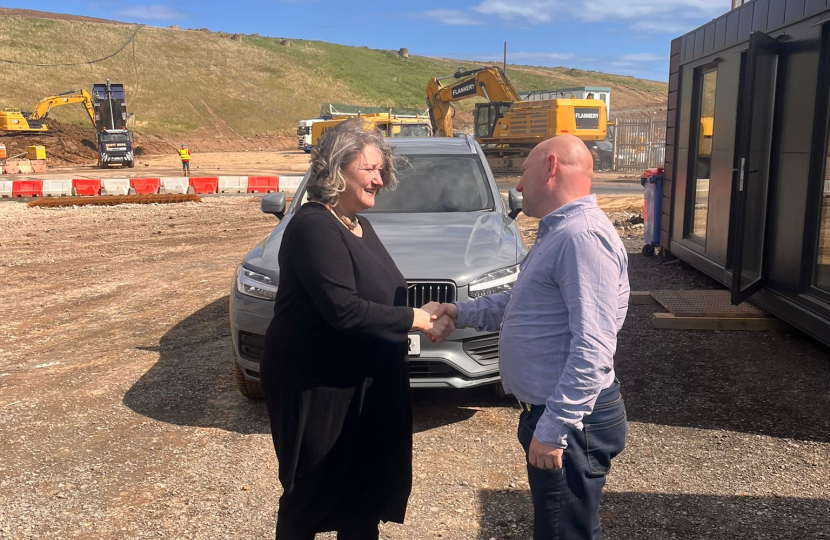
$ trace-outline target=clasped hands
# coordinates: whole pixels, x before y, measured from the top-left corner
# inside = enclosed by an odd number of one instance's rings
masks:
[[[423,332],[432,342],[437,344],[443,342],[456,328],[455,323],[458,315],[457,306],[452,303],[445,303],[429,302],[422,307],[423,310],[430,314],[430,319],[432,322],[432,328],[427,330]]]
[[[457,318],[457,309],[455,304],[449,303],[440,304],[436,302],[430,302],[418,309],[414,309],[414,320],[412,326],[412,330],[417,330],[422,332],[434,343],[442,343],[455,329],[455,321]]]

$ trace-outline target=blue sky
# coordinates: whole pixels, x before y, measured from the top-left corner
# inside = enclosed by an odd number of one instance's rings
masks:
[[[508,63],[547,66],[561,66],[629,75],[663,81],[667,80],[669,43],[672,39],[728,11],[729,0],[468,0],[449,2],[422,0],[418,2],[369,0],[251,0],[187,2],[156,0],[133,2],[118,0],[68,3],[64,1],[40,0],[36,9],[159,26],[177,25],[183,28],[207,28],[211,30],[328,41],[340,44],[385,49],[408,48],[411,54],[470,60],[501,62],[503,42],[508,41]],[[29,2],[4,2],[5,7],[32,8]]]

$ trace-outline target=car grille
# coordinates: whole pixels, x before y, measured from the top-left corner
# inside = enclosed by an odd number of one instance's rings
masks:
[[[454,283],[450,282],[413,282],[408,284],[407,303],[407,307],[419,308],[432,301],[442,303],[455,301],[456,295],[456,287]]]
[[[239,334],[239,350],[242,357],[248,360],[259,362],[265,347],[265,337],[261,335],[241,331]]]
[[[425,379],[441,379],[455,377],[466,379],[469,378],[451,366],[443,362],[439,361],[409,360],[409,372],[410,378]]]
[[[480,338],[475,338],[464,341],[462,345],[464,352],[479,364],[486,365],[497,363],[499,359],[499,338],[498,335]]]

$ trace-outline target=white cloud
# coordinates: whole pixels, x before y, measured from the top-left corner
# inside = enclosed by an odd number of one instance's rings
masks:
[[[162,5],[157,5],[134,6],[116,11],[115,13],[117,16],[156,21],[166,21],[184,19],[190,17],[188,13]]]
[[[554,10],[557,4],[557,0],[532,0],[520,1],[498,0],[486,0],[472,9],[484,15],[495,15],[507,20],[524,19],[530,23],[543,23],[552,22]]]
[[[484,15],[493,16],[506,21],[518,21],[529,24],[543,24],[555,21],[562,22],[573,20],[590,23],[601,22],[625,22],[630,24],[632,29],[643,32],[675,33],[692,29],[700,24],[702,20],[710,19],[725,13],[729,6],[722,0],[527,0],[485,0],[471,10]]]
[[[481,25],[482,22],[474,18],[471,13],[462,10],[444,9],[436,9],[424,12],[420,15],[434,20],[442,24],[454,26]]]
[[[639,62],[652,62],[663,61],[666,59],[666,55],[662,55],[651,53],[635,53],[631,54],[626,54],[619,57],[619,61],[632,63]]]

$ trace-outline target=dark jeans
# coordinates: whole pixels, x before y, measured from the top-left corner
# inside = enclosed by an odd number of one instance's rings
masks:
[[[602,391],[592,413],[583,419],[584,430],[569,430],[562,469],[543,470],[527,464],[528,476],[534,508],[534,540],[599,540],[601,536],[601,526],[599,512],[605,477],[611,466],[611,459],[624,449],[627,429],[625,408],[620,392],[620,384],[616,381],[611,387]],[[519,420],[518,437],[526,456],[538,421],[546,409],[544,405],[533,405],[530,411],[523,411]]]

